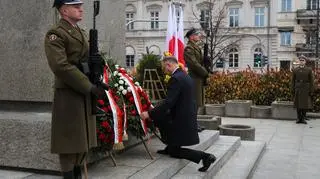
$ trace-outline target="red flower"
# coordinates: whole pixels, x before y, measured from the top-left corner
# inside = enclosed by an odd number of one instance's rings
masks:
[[[132,110],[130,113],[132,114],[130,115],[136,116],[134,115],[138,115],[137,114],[136,110]]]
[[[148,109],[148,105],[144,104],[143,106],[142,104],[142,109],[143,111],[147,111]]]
[[[99,137],[100,140],[104,140],[106,137],[104,133],[100,133],[98,137]]]
[[[103,105],[104,105],[104,101],[102,100],[98,100],[98,104]]]
[[[130,96],[128,100],[132,103],[134,102],[134,99],[131,95],[131,98]]]
[[[104,106],[102,109],[103,110],[106,112],[110,111],[109,110],[108,108]]]
[[[109,125],[107,121],[103,121],[102,123],[101,121],[101,126],[105,128],[109,127]]]

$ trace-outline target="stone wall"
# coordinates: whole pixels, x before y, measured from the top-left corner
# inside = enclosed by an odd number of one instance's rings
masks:
[[[0,84],[0,101],[44,102],[51,102],[52,98],[52,94],[53,76],[47,64],[43,46],[44,36],[47,31],[57,20],[56,12],[52,6],[54,0],[30,0],[26,1],[16,0],[1,0],[0,3]],[[108,0],[106,1],[101,1],[100,13],[97,18],[97,28],[99,31],[99,43],[102,51],[107,53],[115,59],[124,62],[125,47],[124,49],[125,31],[124,25],[125,23],[124,14],[125,2],[117,0]],[[81,25],[89,31],[92,26],[92,7],[93,1],[84,0],[85,17]]]

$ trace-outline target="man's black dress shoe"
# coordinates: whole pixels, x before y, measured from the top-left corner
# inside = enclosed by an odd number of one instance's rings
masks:
[[[166,148],[162,150],[158,150],[157,153],[159,154],[168,155],[169,154],[168,151],[168,147],[164,147]]]
[[[295,122],[298,124],[306,124],[308,123],[304,120],[300,120]]]
[[[210,154],[207,155],[207,156],[202,159],[203,167],[199,168],[198,171],[203,172],[207,171],[207,170],[210,166],[211,164],[215,162],[216,158],[214,155]]]

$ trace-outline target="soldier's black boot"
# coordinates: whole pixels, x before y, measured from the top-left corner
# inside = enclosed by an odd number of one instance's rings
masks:
[[[73,171],[69,171],[67,172],[63,172],[63,179],[75,179],[74,176],[74,172]]]
[[[82,179],[82,174],[81,167],[79,166],[75,166],[73,171],[74,175],[74,179]]]
[[[300,109],[297,109],[297,118],[296,123],[299,124],[301,120],[301,114]]]

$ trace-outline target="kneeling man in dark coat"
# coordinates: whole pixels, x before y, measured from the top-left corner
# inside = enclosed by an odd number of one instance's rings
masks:
[[[145,120],[149,119],[153,120],[154,124],[158,127],[164,141],[167,146],[164,150],[159,151],[158,153],[167,154],[174,158],[185,159],[198,163],[202,160],[203,166],[198,171],[205,172],[216,159],[214,155],[200,151],[184,148],[181,146],[191,146],[199,143],[199,139],[197,125],[197,111],[196,102],[194,94],[194,84],[191,78],[186,72],[179,68],[177,60],[175,57],[165,57],[162,61],[162,66],[166,74],[172,75],[168,83],[167,96],[165,100],[159,105],[147,112],[141,113],[141,118]]]

